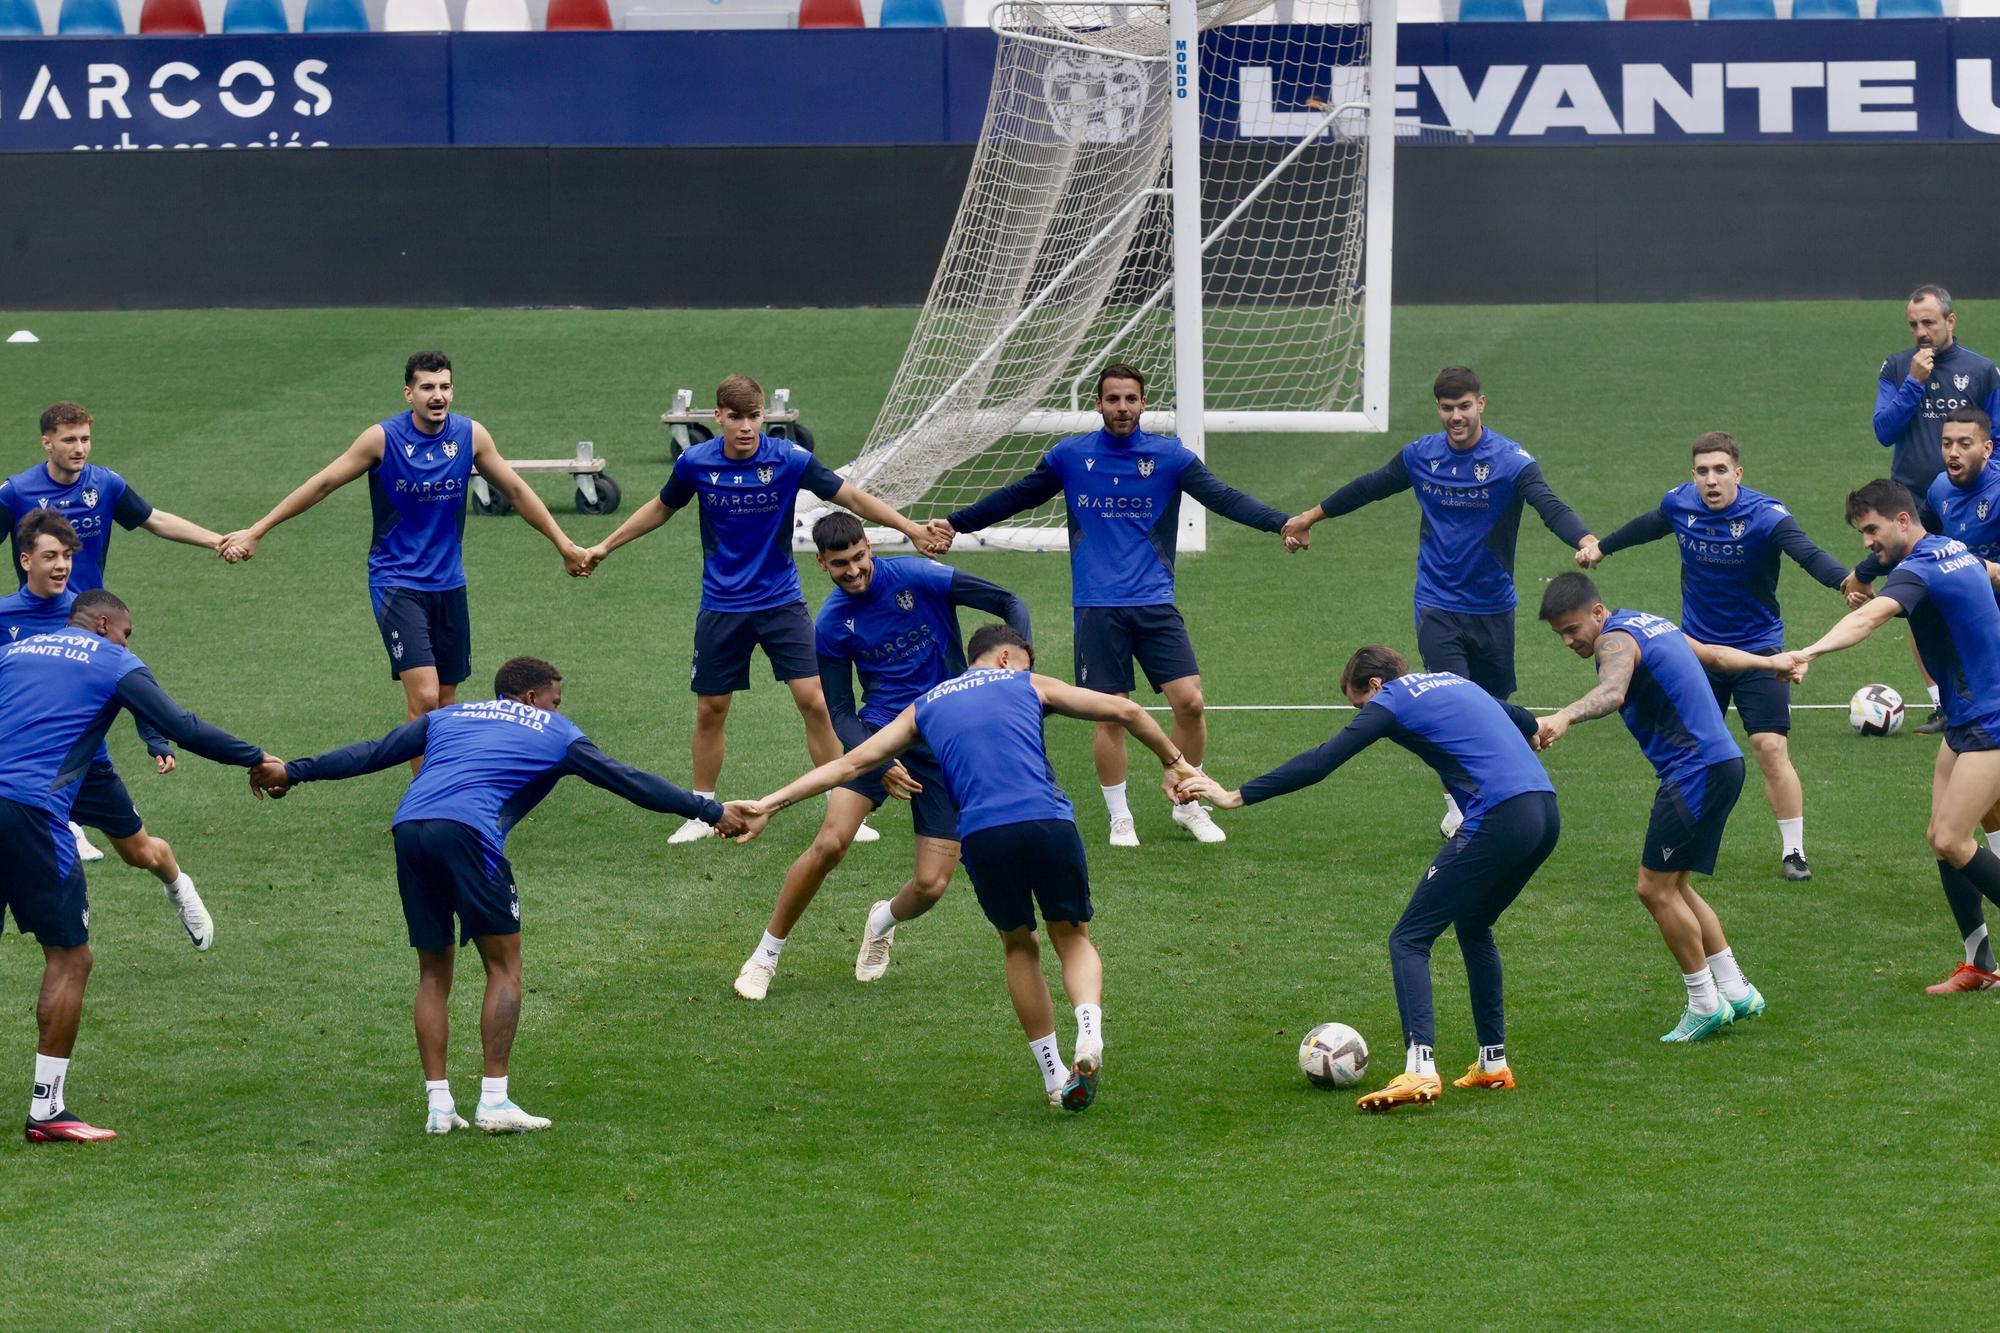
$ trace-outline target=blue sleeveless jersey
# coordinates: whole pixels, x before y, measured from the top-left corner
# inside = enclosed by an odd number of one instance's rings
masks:
[[[1395,722],[1387,738],[1417,756],[1433,769],[1452,793],[1464,815],[1464,830],[1474,833],[1491,810],[1508,799],[1530,792],[1555,791],[1545,770],[1505,707],[1477,686],[1453,673],[1412,673],[1386,683],[1367,706],[1384,708]]]
[[[858,716],[872,728],[885,726],[922,693],[965,670],[952,594],[953,568],[919,557],[877,558],[868,591],[856,597],[836,586],[822,606],[816,620],[816,652],[822,657],[853,663],[861,680],[864,701]]]
[[[137,655],[81,628],[65,630],[26,636],[0,647],[0,737],[0,797],[48,812],[65,872],[74,849],[66,828],[80,779],[102,748],[105,734],[120,705],[115,696],[125,675],[145,669]]]
[[[1940,687],[1940,701],[1948,724],[1955,727],[1975,723],[2000,733],[2000,611],[1982,559],[1959,541],[1927,533],[1882,583],[1878,594],[1894,600],[1907,618],[1925,668]]]
[[[1704,669],[1678,626],[1664,617],[1622,609],[1611,612],[1602,632],[1623,631],[1638,645],[1639,659],[1620,715],[1661,779],[1694,775],[1714,764],[1743,757],[1729,732]]]
[[[975,668],[930,690],[915,702],[916,727],[937,758],[957,811],[960,839],[987,828],[1030,821],[1075,819],[1072,805],[1055,780],[1044,745],[1042,704],[1027,672]]]
[[[563,715],[502,698],[440,708],[428,714],[423,766],[400,802],[391,823],[438,819],[462,823],[475,831],[486,853],[489,873],[498,866],[510,828],[549,792],[567,771],[567,751],[585,733]]]
[[[380,422],[385,436],[384,458],[368,475],[374,530],[369,557],[370,588],[399,587],[422,591],[446,591],[463,587],[462,538],[473,459],[472,420],[455,413],[448,413],[443,431],[429,436],[416,429],[410,412]]]
[[[84,467],[77,480],[64,486],[53,479],[42,464],[0,482],[0,514],[5,514],[18,582],[25,584],[25,571],[20,568],[18,546],[10,538],[16,525],[35,508],[52,508],[65,517],[76,531],[81,545],[74,558],[68,588],[75,594],[104,587],[109,545],[113,522],[129,530],[141,525],[152,516],[152,507],[130,488],[124,478],[112,470],[92,464]]]

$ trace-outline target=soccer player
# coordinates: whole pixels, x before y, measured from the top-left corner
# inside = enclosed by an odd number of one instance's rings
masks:
[[[698,701],[691,745],[694,794],[712,799],[725,760],[725,726],[734,693],[749,688],[752,650],[761,647],[776,679],[786,685],[804,722],[808,753],[819,764],[841,753],[819,678],[813,630],[790,545],[794,508],[801,488],[907,537],[928,554],[946,547],[889,505],[845,480],[795,443],[763,434],[764,392],[754,378],[729,375],[717,387],[715,413],[719,434],[682,452],[662,490],[586,554],[590,570],[619,547],[659,528],[681,509],[697,502],[704,559],[690,686]],[[708,822],[692,818],[667,840],[675,845],[703,840],[716,832]],[[866,829],[854,840],[873,841],[880,835]]]
[[[1517,602],[1513,568],[1523,503],[1533,506],[1547,528],[1572,550],[1593,539],[1588,527],[1553,493],[1534,458],[1517,443],[1482,424],[1486,402],[1478,376],[1469,368],[1451,365],[1437,375],[1432,389],[1442,430],[1405,445],[1382,468],[1352,480],[1318,505],[1291,518],[1283,529],[1290,540],[1304,541],[1313,525],[1407,490],[1415,490],[1420,515],[1419,555],[1414,600],[1418,648],[1425,671],[1459,674],[1504,702],[1515,690],[1514,614]],[[1448,790],[1441,833],[1453,837],[1464,815]]]
[[[1505,1052],[1502,964],[1491,928],[1553,851],[1561,830],[1553,787],[1528,742],[1538,731],[1535,718],[1519,706],[1499,701],[1453,673],[1411,673],[1406,659],[1388,647],[1370,644],[1354,653],[1341,673],[1340,689],[1359,711],[1353,721],[1328,741],[1230,792],[1205,775],[1182,785],[1182,797],[1205,796],[1226,810],[1285,795],[1321,781],[1376,740],[1389,739],[1426,762],[1457,798],[1464,817],[1459,830],[1430,864],[1389,938],[1393,980],[1406,1044],[1406,1069],[1385,1086],[1358,1099],[1358,1109],[1380,1112],[1438,1101],[1442,1085],[1434,1061],[1435,1019],[1429,963],[1433,942],[1448,928],[1454,928],[1465,962],[1479,1053],[1455,1088],[1509,1090],[1516,1086]]]
[[[1001,617],[1025,640],[1031,635],[1026,603],[1003,587],[921,557],[876,559],[861,520],[844,510],[821,517],[813,527],[818,563],[835,586],[817,615],[815,639],[822,688],[837,735],[849,750],[865,742],[921,694],[966,670],[955,610],[965,606]],[[763,939],[737,975],[735,993],[747,1000],[764,999],[790,933],[831,870],[843,859],[863,819],[892,794],[912,801],[915,836],[913,875],[891,899],[874,902],[867,915],[855,968],[855,979],[871,983],[885,974],[896,928],[929,910],[944,893],[958,860],[957,813],[931,750],[920,742],[896,760],[828,792],[826,817],[812,843],[789,868]],[[859,673],[864,701],[856,708],[853,678]]]
[[[1946,723],[1934,770],[1928,838],[1946,896],[1963,940],[1964,959],[1943,981],[1927,988],[1929,994],[1945,994],[1990,989],[2000,984],[1980,897],[2000,902],[2000,857],[1976,843],[1976,827],[2000,800],[2000,610],[1993,590],[2000,571],[1955,537],[1926,533],[1914,498],[1899,481],[1880,478],[1847,495],[1845,515],[1881,565],[1892,571],[1875,597],[1849,613],[1818,640],[1797,653],[1806,661],[1856,645],[1894,617],[1905,617],[1929,676],[1946,684],[1940,699]]]
[[[72,829],[79,820],[106,832],[125,864],[151,872],[161,883],[195,949],[205,951],[214,943],[214,924],[190,877],[183,872],[167,840],[149,835],[105,747],[101,745],[86,770],[71,807]],[[9,642],[64,628],[79,593],[70,587],[74,558],[81,544],[72,526],[57,510],[37,508],[15,526],[13,538],[27,582],[15,593],[0,600],[0,630]],[[175,771],[177,761],[165,736],[138,718],[138,728],[161,776]]]
[[[33,1090],[24,1131],[27,1142],[95,1142],[117,1137],[113,1131],[89,1125],[65,1106],[66,1083],[91,965],[87,887],[66,822],[82,781],[120,708],[130,711],[200,756],[272,776],[283,762],[184,711],[164,692],[129,646],[133,634],[131,613],[119,598],[101,588],[77,596],[63,629],[12,639],[0,651],[0,785],[0,907],[11,908],[18,930],[36,935],[46,963],[36,1010],[38,1037]]]
[[[455,701],[457,688],[471,672],[470,627],[461,547],[470,477],[474,469],[507,499],[526,521],[559,549],[572,576],[587,573],[584,551],[568,538],[541,500],[500,454],[488,430],[478,421],[451,411],[455,390],[451,363],[442,351],[421,351],[407,358],[404,397],[410,410],[366,428],[344,452],[289,494],[254,525],[223,537],[222,554],[233,563],[251,558],[273,528],[300,515],[352,481],[367,475],[373,518],[368,577],[371,601],[394,678],[404,686],[409,720]]]
[[[426,1133],[441,1134],[468,1127],[456,1109],[447,1077],[448,1004],[454,965],[453,918],[459,925],[459,943],[472,942],[484,963],[486,984],[481,1013],[484,1076],[473,1123],[485,1133],[528,1132],[549,1128],[550,1120],[527,1113],[509,1098],[509,1060],[522,1005],[519,897],[504,847],[511,828],[543,799],[563,776],[574,775],[652,811],[686,815],[702,813],[731,833],[742,827],[711,800],[699,799],[652,774],[628,767],[603,753],[560,711],[564,681],[553,665],[531,657],[515,657],[499,667],[493,700],[440,706],[381,737],[287,764],[274,774],[260,773],[253,787],[280,796],[301,783],[351,778],[425,756],[393,818],[397,878],[410,942],[419,959],[414,1025],[428,1099]]]
[[[206,528],[149,504],[117,472],[90,462],[93,446],[93,417],[79,404],[67,401],[54,403],[41,414],[39,425],[45,462],[0,482],[0,511],[11,537],[20,522],[38,509],[52,509],[69,521],[79,540],[67,587],[77,594],[104,586],[113,524],[126,529],[142,528],[166,540],[218,550],[222,537]],[[86,861],[102,860],[104,854],[89,842],[81,826],[72,826],[79,854]],[[17,541],[13,547],[18,579],[25,581],[19,562],[22,551]]]
[[[1944,287],[1929,283],[1911,292],[1904,313],[1914,344],[1885,358],[1879,373],[1872,428],[1881,445],[1893,449],[1891,477],[1922,500],[1943,469],[1940,428],[1950,410],[1971,405],[1983,409],[1990,420],[2000,415],[2000,365],[1958,342],[1953,298]],[[1883,570],[1873,560],[1863,560],[1843,587],[1853,605],[1858,602]],[[1916,729],[1919,734],[1936,734],[1945,725],[1936,682],[1926,675],[1932,710],[1926,721]],[[1921,504],[1918,516],[1928,530],[1937,530],[1936,515]]]
[[[1130,698],[1079,688],[1033,673],[1034,651],[1025,638],[1006,625],[988,624],[974,632],[966,649],[973,665],[965,673],[930,689],[862,744],[756,802],[730,804],[746,819],[745,842],[785,807],[852,780],[923,743],[932,751],[957,813],[962,856],[982,909],[1001,937],[1010,996],[1052,1105],[1079,1112],[1093,1101],[1103,1061],[1102,964],[1087,930],[1093,914],[1086,859],[1069,800],[1055,782],[1042,735],[1045,711],[1097,722],[1115,722],[1160,758],[1165,769],[1164,788],[1171,794],[1197,772],[1158,725]],[[1078,1026],[1074,1066],[1064,1066],[1034,926],[1037,905],[1061,962],[1064,988],[1075,1009]]]
[[[1576,555],[1577,563],[1587,570],[1615,552],[1672,535],[1682,560],[1682,624],[1690,638],[1759,654],[1782,649],[1784,627],[1776,594],[1782,552],[1825,587],[1838,589],[1847,575],[1847,567],[1813,543],[1788,509],[1774,498],[1743,486],[1740,450],[1732,435],[1708,431],[1692,444],[1692,480],[1667,492],[1657,506],[1598,541],[1586,541]],[[1764,779],[1765,793],[1781,834],[1781,876],[1790,882],[1812,878],[1803,843],[1803,789],[1789,756],[1790,682],[1765,671],[1727,672],[1704,668],[1718,705],[1726,713],[1732,698]]]
[[[1026,476],[931,524],[942,538],[979,530],[1061,496],[1066,505],[1073,589],[1074,667],[1078,686],[1127,698],[1135,688],[1134,657],[1155,693],[1164,694],[1173,713],[1173,742],[1197,769],[1206,755],[1207,729],[1199,668],[1182,614],[1175,603],[1175,561],[1181,495],[1186,494],[1216,514],[1247,527],[1278,534],[1287,518],[1282,512],[1225,484],[1177,438],[1149,434],[1140,427],[1146,406],[1144,377],[1138,369],[1123,363],[1105,366],[1098,379],[1096,403],[1103,428],[1057,442]],[[1108,815],[1110,846],[1140,845],[1126,792],[1127,764],[1126,732],[1117,722],[1107,722],[1094,733],[1093,757]],[[1227,836],[1198,802],[1172,806],[1173,821],[1201,843],[1221,843]]]
[[[1688,1000],[1679,1021],[1661,1040],[1675,1043],[1702,1040],[1725,1025],[1761,1015],[1766,1003],[1738,965],[1715,911],[1691,886],[1692,873],[1712,875],[1727,818],[1740,793],[1744,770],[1742,756],[1726,727],[1704,668],[1727,672],[1766,670],[1802,679],[1798,661],[1790,655],[1762,656],[1690,639],[1672,622],[1654,614],[1608,609],[1588,576],[1574,572],[1556,576],[1545,590],[1539,615],[1574,653],[1595,660],[1600,683],[1588,694],[1539,722],[1538,749],[1555,744],[1573,724],[1619,712],[1660,779],[1642,853],[1637,890],[1683,974]]]

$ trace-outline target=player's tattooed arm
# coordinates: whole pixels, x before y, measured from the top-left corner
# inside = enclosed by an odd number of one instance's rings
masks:
[[[1623,706],[1639,657],[1636,642],[1626,633],[1614,631],[1599,635],[1594,652],[1598,667],[1599,682],[1587,695],[1541,720],[1532,745],[1538,751],[1557,743],[1573,723],[1604,717]]]

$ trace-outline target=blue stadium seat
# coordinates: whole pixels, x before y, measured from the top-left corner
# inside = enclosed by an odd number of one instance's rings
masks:
[[[1609,15],[1606,0],[1544,0],[1542,15],[1543,21],[1608,21]]]
[[[1877,18],[1920,18],[1937,19],[1945,16],[1941,0],[1878,0],[1876,14]]]
[[[1860,17],[1858,0],[1794,0],[1792,17],[1799,19],[1856,19]]]
[[[942,0],[883,0],[879,23],[881,28],[942,27],[949,25]]]
[[[221,31],[225,34],[282,34],[290,31],[282,0],[228,0],[222,18]]]
[[[44,36],[39,10],[33,0],[0,0],[0,37]]]
[[[302,31],[308,33],[349,32],[367,32],[371,30],[367,13],[363,0],[308,0],[303,16]]]
[[[125,35],[126,30],[117,0],[63,0],[58,17],[58,31],[59,35],[102,36]]]
[[[1749,20],[1774,19],[1776,15],[1773,0],[1711,0],[1708,17],[1712,19],[1729,20],[1744,19]]]
[[[1521,22],[1526,20],[1524,0],[1462,0],[1459,15],[1460,22]]]

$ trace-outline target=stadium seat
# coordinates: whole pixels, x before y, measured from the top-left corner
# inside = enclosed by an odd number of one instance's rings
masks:
[[[126,31],[117,0],[63,0],[58,16],[58,31],[59,35],[92,36],[123,36]]]
[[[1624,18],[1643,20],[1688,20],[1692,18],[1690,0],[1627,0]]]
[[[1794,0],[1792,17],[1799,19],[1858,19],[1860,15],[1858,0]]]
[[[1774,0],[1710,0],[1708,18],[1719,20],[1751,20],[1776,18]]]
[[[864,28],[866,23],[859,0],[801,0],[797,25],[801,29],[827,29]]]
[[[545,26],[548,31],[612,31],[614,24],[606,0],[550,0]]]
[[[362,0],[307,0],[301,31],[307,33],[352,32],[367,32],[371,30],[367,12]]]
[[[41,36],[44,32],[39,11],[33,0],[0,0],[0,37]]]
[[[1946,16],[1941,0],[1877,0],[1876,18],[1921,18],[1938,19]]]
[[[879,23],[881,28],[944,27],[949,23],[942,0],[883,0]]]
[[[467,0],[461,30],[469,32],[523,32],[532,30],[526,0]]]
[[[225,34],[282,34],[290,31],[282,0],[228,0],[221,20],[221,31]]]
[[[1607,21],[1609,16],[1606,0],[1544,0],[1541,17],[1545,21]]]
[[[1521,22],[1526,20],[1524,0],[1461,0],[1459,19],[1464,22]]]
[[[387,0],[383,15],[383,31],[398,33],[430,33],[451,31],[451,22],[444,0]]]
[[[140,12],[138,30],[141,35],[206,35],[206,24],[198,0],[145,0]]]

